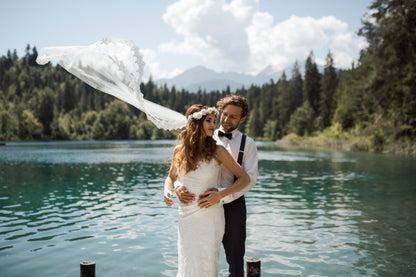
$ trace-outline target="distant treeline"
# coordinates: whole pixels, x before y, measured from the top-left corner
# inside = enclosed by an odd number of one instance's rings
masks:
[[[364,21],[359,34],[367,39],[368,47],[362,52],[358,63],[349,70],[336,70],[332,54],[328,53],[324,71],[319,73],[312,51],[307,58],[303,77],[296,62],[289,77],[284,73],[260,87],[255,85],[232,92],[246,97],[249,101],[250,113],[242,128],[250,137],[267,140],[276,140],[291,133],[301,136],[310,136],[323,131],[334,129],[370,137],[381,145],[387,141],[407,139],[414,140],[416,133],[416,1],[377,1],[369,8],[373,10],[371,21]],[[179,131],[170,132],[158,129],[138,110],[104,93],[96,91],[58,66],[48,65],[42,66],[36,65],[37,49],[28,45],[24,57],[18,57],[15,50],[0,58],[0,140],[68,140],[101,139],[175,139]],[[157,87],[151,78],[142,84],[141,89],[145,98],[184,114],[190,104],[199,103],[212,106],[222,97],[230,93],[229,88],[219,91],[201,91],[193,92],[165,86]]]

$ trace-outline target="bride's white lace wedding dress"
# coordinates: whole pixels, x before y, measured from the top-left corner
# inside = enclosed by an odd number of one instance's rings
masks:
[[[186,206],[179,203],[178,224],[178,277],[218,277],[218,262],[221,244],[224,231],[224,213],[222,205],[218,204],[206,209],[198,208],[197,198],[193,203]],[[214,159],[208,162],[204,161],[200,162],[199,167],[185,175],[179,171],[177,182],[185,187],[198,198],[198,195],[210,188],[216,187],[220,167],[216,160]]]

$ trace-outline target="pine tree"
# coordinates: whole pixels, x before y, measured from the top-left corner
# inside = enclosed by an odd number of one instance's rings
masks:
[[[260,116],[259,109],[255,105],[251,110],[248,116],[247,122],[245,128],[245,133],[249,136],[255,138],[262,136],[263,127],[260,127],[264,124],[260,124],[259,114]]]
[[[290,118],[290,116],[294,113],[296,109],[302,105],[303,101],[303,96],[302,98],[303,90],[303,82],[302,77],[299,70],[298,63],[296,62],[292,71],[292,78],[287,82],[287,86],[280,91],[279,104],[278,106],[279,110],[279,121],[283,129],[283,134],[285,134],[287,130],[286,131]]]
[[[322,122],[323,128],[330,126],[334,110],[334,101],[333,97],[338,84],[338,81],[336,69],[335,70],[331,52],[328,52],[326,59],[326,66],[324,70],[324,73],[322,77],[321,84],[320,109],[319,109]]]
[[[28,57],[28,65],[31,66],[38,66],[37,61],[36,63],[36,59],[38,55],[38,53],[36,47],[33,47],[31,52]]]
[[[54,117],[54,113],[55,99],[53,92],[48,88],[41,92],[40,93],[40,99],[37,111],[37,116],[42,124],[44,128],[44,131],[45,135],[49,137],[51,134],[51,130],[50,126],[52,122]]]
[[[65,113],[67,113],[75,108],[76,103],[75,102],[75,90],[72,86],[71,82],[67,81],[68,82],[65,82],[61,88],[62,88],[61,97],[62,97],[61,100],[62,107]]]
[[[394,136],[416,136],[416,21],[416,0],[377,0],[370,6],[371,12],[368,20],[363,21],[364,27],[360,29],[359,34],[365,36],[369,44],[368,48],[364,51],[360,61],[362,66],[368,67],[366,82],[368,83],[366,93],[370,93],[375,102],[370,101],[365,103],[367,109],[373,113],[373,124],[377,125],[380,121],[391,121],[394,127],[399,129]]]
[[[289,99],[290,101],[289,94],[289,82],[287,81],[285,72],[283,72],[283,73],[277,84],[279,92],[277,110],[276,108],[279,122],[282,127],[289,121],[290,115],[290,110],[289,103],[290,105]]]
[[[321,77],[314,59],[313,53],[311,52],[308,57],[306,61],[305,68],[304,86],[303,90],[304,94],[304,100],[308,100],[311,106],[314,111],[315,115],[317,115],[319,111],[320,95],[321,85],[320,81]]]

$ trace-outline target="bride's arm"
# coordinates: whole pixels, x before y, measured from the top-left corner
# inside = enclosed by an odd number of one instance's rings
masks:
[[[199,206],[207,208],[217,203],[224,197],[239,191],[243,189],[251,181],[248,175],[242,168],[234,159],[228,151],[222,146],[217,146],[217,157],[220,162],[230,171],[237,177],[236,181],[229,187],[223,190],[219,191],[211,191],[207,193],[207,196],[199,200]]]
[[[172,160],[171,166],[169,171],[169,175],[167,177],[164,184],[164,200],[167,206],[171,206],[174,204],[174,200],[170,199],[173,195],[172,190],[174,186],[174,183],[177,177],[177,170]]]

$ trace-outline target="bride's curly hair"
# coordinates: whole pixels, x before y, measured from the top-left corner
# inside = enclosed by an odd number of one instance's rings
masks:
[[[203,109],[208,109],[208,107],[200,104],[195,104],[188,109],[185,115],[188,119],[188,123],[185,130],[180,133],[179,138],[181,140],[181,144],[176,147],[174,153],[174,161],[177,168],[185,171],[186,174],[191,171],[196,170],[200,161],[204,160],[209,161],[214,157],[216,160],[216,142],[211,136],[206,136],[203,130],[203,123],[206,117],[206,115],[198,119],[193,118],[189,119],[191,114],[201,111]]]

